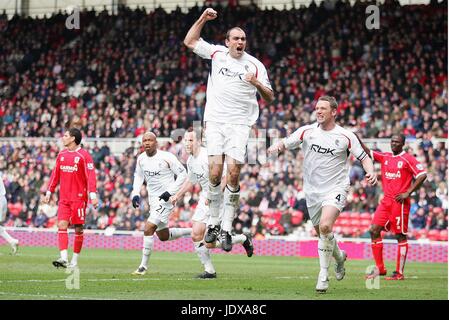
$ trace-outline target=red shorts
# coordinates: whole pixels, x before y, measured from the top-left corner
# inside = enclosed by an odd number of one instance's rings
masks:
[[[385,231],[390,231],[396,234],[406,234],[408,230],[408,224],[410,208],[410,199],[406,199],[403,203],[398,202],[395,200],[390,198],[384,197],[374,214],[372,224],[378,225],[384,227]]]
[[[69,221],[70,225],[85,224],[85,215],[87,204],[85,201],[63,201],[65,200],[59,202],[58,213],[58,221]]]

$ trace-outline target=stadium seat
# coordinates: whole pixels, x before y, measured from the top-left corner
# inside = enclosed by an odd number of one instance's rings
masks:
[[[370,220],[372,219],[372,215],[368,212],[365,212],[360,214],[360,219],[366,220]]]
[[[345,227],[350,226],[351,222],[349,219],[340,219],[339,222],[339,226]]]
[[[440,237],[440,231],[438,230],[430,230],[427,234],[427,238],[432,241],[438,241]]]
[[[358,220],[360,216],[361,215],[357,212],[354,212],[350,213],[350,219],[356,219]]]
[[[446,230],[441,230],[439,234],[439,236],[438,240],[441,241],[448,241],[448,231]]]
[[[345,212],[341,212],[339,216],[341,219],[346,219],[350,218],[350,212],[349,212],[343,211]]]
[[[348,227],[344,227],[343,226],[342,231],[343,236],[348,237],[350,237],[352,234],[352,228]]]

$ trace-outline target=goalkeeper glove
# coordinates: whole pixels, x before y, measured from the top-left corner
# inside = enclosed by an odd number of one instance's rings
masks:
[[[132,200],[132,204],[134,208],[138,208],[140,203],[140,197],[137,195],[133,197]]]
[[[166,191],[158,197],[160,198],[158,199],[161,199],[165,201],[166,202],[168,201],[171,196],[171,194],[167,191]]]

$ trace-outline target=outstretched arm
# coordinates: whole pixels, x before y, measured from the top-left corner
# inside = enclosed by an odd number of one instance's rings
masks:
[[[184,45],[186,45],[189,49],[193,50],[194,49],[196,44],[200,37],[201,31],[207,21],[213,20],[217,17],[217,13],[214,9],[210,8],[207,8],[200,17],[192,26],[189,30],[184,40]]]

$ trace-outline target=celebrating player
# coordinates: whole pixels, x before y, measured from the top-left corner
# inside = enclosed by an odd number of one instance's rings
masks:
[[[82,137],[80,130],[73,128],[65,132],[62,141],[65,149],[59,153],[56,160],[56,164],[52,172],[46,194],[43,200],[44,203],[49,203],[52,192],[54,193],[56,186],[60,184],[58,215],[58,239],[60,254],[60,258],[53,262],[53,265],[58,268],[76,267],[83,243],[83,226],[85,222],[85,215],[88,199],[89,197],[92,204],[95,208],[99,205],[96,193],[96,182],[95,167],[91,155],[85,150],[80,145]],[[67,231],[69,224],[75,226],[75,235],[73,255],[70,265],[68,265],[68,256],[67,252],[68,244],[68,235]]]
[[[194,243],[196,252],[205,269],[204,273],[200,274],[198,277],[203,279],[208,278],[216,278],[216,273],[211,260],[209,248],[220,247],[221,243],[217,240],[216,242],[204,244],[203,240],[209,215],[209,210],[206,204],[207,191],[209,186],[208,167],[208,160],[206,148],[201,147],[201,131],[189,128],[184,137],[184,143],[186,151],[190,156],[187,161],[188,178],[179,191],[169,199],[173,205],[180,199],[181,199],[186,192],[191,189],[194,184],[199,183],[202,189],[199,200],[192,219],[192,239]],[[232,244],[241,243],[247,252],[248,257],[251,257],[253,253],[253,245],[250,233],[240,235],[232,236]]]
[[[398,242],[396,269],[393,273],[391,277],[385,277],[386,280],[404,280],[404,270],[408,249],[407,237],[408,223],[410,208],[410,195],[421,186],[427,176],[425,169],[415,158],[403,150],[405,142],[405,136],[401,134],[396,134],[392,136],[390,143],[392,153],[385,152],[371,151],[362,143],[362,146],[366,153],[370,154],[374,161],[381,163],[382,186],[384,193],[384,197],[375,212],[370,230],[373,256],[377,267],[366,278],[373,278],[380,275],[386,275],[387,271],[384,264],[383,257],[383,245],[381,235],[381,231],[390,231],[394,233]],[[416,180],[412,183],[413,178]]]
[[[350,183],[347,162],[350,152],[361,162],[366,172],[367,181],[372,185],[377,183],[372,160],[367,156],[355,134],[337,125],[335,121],[338,105],[334,97],[322,96],[318,100],[315,108],[317,123],[301,127],[288,137],[280,141],[268,149],[268,154],[281,152],[287,149],[294,149],[301,146],[304,153],[303,171],[304,175],[304,189],[308,211],[312,222],[319,237],[318,248],[320,271],[315,291],[322,293],[326,292],[329,286],[328,271],[332,255],[336,259],[335,271],[337,280],[342,280],[345,275],[344,263],[347,255],[345,251],[340,250],[332,232],[333,226],[339,214],[344,207]]]
[[[168,241],[177,239],[191,234],[192,228],[168,228],[168,223],[169,217],[174,207],[169,201],[171,196],[178,192],[187,177],[186,171],[184,167],[174,155],[169,152],[158,150],[157,138],[155,134],[151,132],[147,132],[143,135],[142,142],[145,151],[138,156],[135,170],[132,197],[132,203],[134,208],[138,208],[140,204],[140,189],[145,181],[149,199],[150,211],[150,215],[145,224],[144,231],[142,256],[141,265],[131,274],[138,275],[144,275],[148,267],[148,262],[154,246],[154,235],[155,231],[160,241]]]
[[[210,243],[215,242],[220,231],[219,220],[220,207],[224,201],[224,211],[222,220],[220,236],[223,250],[232,251],[232,239],[230,234],[235,214],[239,204],[240,189],[239,182],[241,169],[244,162],[250,129],[257,119],[259,112],[257,92],[269,103],[275,98],[268,77],[266,69],[260,61],[245,52],[246,44],[246,36],[244,31],[238,27],[231,28],[226,35],[225,46],[209,44],[200,37],[200,33],[206,22],[217,18],[217,12],[211,8],[207,8],[189,30],[184,40],[184,44],[195,53],[205,59],[212,59],[212,65],[207,86],[207,98],[204,117],[207,148],[207,153],[209,157],[209,180],[208,197],[210,212],[207,231],[205,237],[205,242]],[[220,186],[224,161],[227,163],[227,183],[224,193]]]
[[[14,255],[17,253],[19,240],[15,239],[9,235],[1,224],[4,220],[6,217],[7,208],[6,191],[1,173],[0,171],[0,236],[2,237],[10,244],[12,251],[11,253]]]

